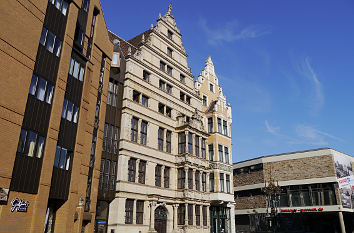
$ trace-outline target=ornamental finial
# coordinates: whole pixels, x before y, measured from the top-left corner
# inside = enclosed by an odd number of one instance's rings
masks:
[[[171,14],[172,8],[172,4],[169,4],[168,10],[168,14]]]

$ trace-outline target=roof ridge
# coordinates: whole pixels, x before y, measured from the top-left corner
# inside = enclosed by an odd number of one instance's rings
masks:
[[[112,32],[112,34],[125,42],[135,48],[138,49],[135,45],[132,44],[128,41],[119,36],[113,32],[109,30],[108,30],[111,34]]]

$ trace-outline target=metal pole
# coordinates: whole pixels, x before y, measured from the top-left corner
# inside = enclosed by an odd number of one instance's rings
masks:
[[[344,220],[342,211],[340,211],[339,213],[338,211],[339,220],[341,229],[341,233],[346,233]]]

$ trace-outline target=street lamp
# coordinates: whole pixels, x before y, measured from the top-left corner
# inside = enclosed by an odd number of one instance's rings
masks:
[[[274,232],[276,232],[276,231],[278,224],[276,220],[278,214],[278,210],[280,202],[280,198],[281,192],[282,190],[277,181],[275,185],[272,175],[272,168],[270,165],[269,178],[269,182],[265,181],[265,185],[262,189],[262,190],[266,197],[267,206],[266,211],[266,217],[268,224],[269,229]]]

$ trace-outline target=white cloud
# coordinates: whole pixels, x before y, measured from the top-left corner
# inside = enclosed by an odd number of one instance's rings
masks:
[[[317,74],[313,68],[310,62],[310,58],[306,56],[297,68],[297,71],[305,77],[306,77],[308,81],[310,81],[312,88],[312,92],[310,96],[310,100],[309,104],[310,108],[310,113],[314,115],[318,114],[318,113],[322,108],[325,102],[325,97],[323,92],[322,83],[321,83]]]
[[[307,144],[317,146],[326,146],[330,143],[328,143],[328,139],[332,139],[338,141],[342,141],[344,140],[340,138],[323,131],[317,129],[309,125],[306,125],[300,124],[295,127],[295,131],[298,138],[298,139],[293,140],[289,143],[294,144]]]
[[[224,27],[211,28],[207,23],[206,19],[201,18],[199,22],[201,27],[207,35],[209,45],[210,44],[215,45],[219,44],[223,42],[230,42],[238,40],[253,39],[270,33],[271,32],[269,27],[257,25],[251,25],[244,28],[240,28],[239,23],[235,20],[225,23]]]
[[[274,135],[279,136],[280,127],[275,127],[270,125],[266,119],[265,121],[265,125],[267,132],[268,132]]]

